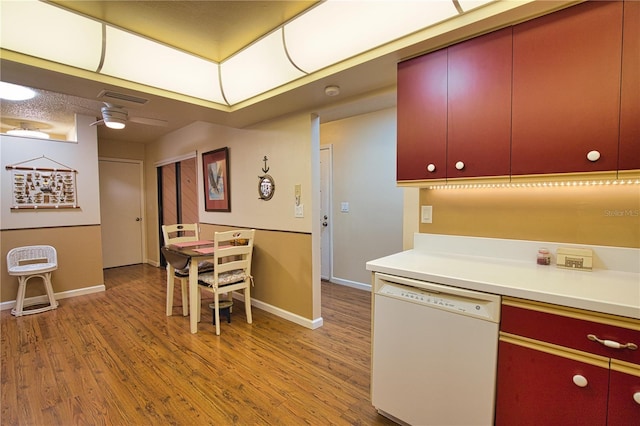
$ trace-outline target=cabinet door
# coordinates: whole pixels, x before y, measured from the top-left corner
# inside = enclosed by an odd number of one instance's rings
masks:
[[[447,53],[446,49],[403,62],[398,65],[397,86],[397,180],[441,179],[445,177],[446,169],[447,94]],[[428,164],[433,164],[435,169],[432,173],[427,170]]]
[[[606,424],[609,369],[577,360],[525,347],[508,342],[500,341],[499,345],[496,408],[496,426],[530,425],[534,426],[545,425],[588,425],[593,426]],[[588,380],[586,387],[578,387],[573,380],[577,374]]]
[[[640,1],[625,1],[624,6],[624,13],[623,36],[621,102],[619,169],[624,170],[640,169],[640,36]]]
[[[600,2],[587,2],[517,25],[513,34],[513,86],[512,175],[549,173],[606,171],[617,170],[622,36],[622,2]],[[600,159],[594,162],[587,160],[587,153],[593,150],[600,152]]]
[[[614,363],[610,374],[610,384],[608,412],[608,426],[624,426],[640,424],[640,366],[628,367],[629,373],[618,371]]]
[[[510,172],[511,112],[512,41],[512,28],[507,28],[450,47],[448,55],[448,117],[447,178],[491,176],[508,176]],[[465,166],[460,170],[456,166],[460,161]]]

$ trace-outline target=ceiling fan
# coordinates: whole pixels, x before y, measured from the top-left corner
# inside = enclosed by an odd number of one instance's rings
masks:
[[[105,106],[101,107],[102,119],[90,124],[93,126],[103,124],[112,129],[123,129],[127,122],[139,123],[149,125],[166,127],[169,123],[165,120],[149,118],[129,116],[127,109],[124,107],[109,103],[105,103]]]

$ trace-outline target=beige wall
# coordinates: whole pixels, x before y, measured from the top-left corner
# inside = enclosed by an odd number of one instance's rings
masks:
[[[252,274],[254,278],[254,285],[251,289],[251,298],[307,319],[314,319],[313,301],[311,296],[313,292],[313,281],[306,278],[312,276],[312,266],[308,251],[311,244],[311,235],[302,233],[264,230],[257,229],[252,264]],[[201,224],[201,237],[205,239],[213,239],[213,232],[235,229],[231,227]]]
[[[263,123],[244,129],[234,129],[209,123],[197,122],[146,146],[145,169],[148,256],[151,262],[159,262],[156,166],[173,158],[179,158],[197,153],[198,168],[199,220],[204,238],[211,237],[215,229],[238,228],[257,228],[255,256],[253,266],[255,286],[252,290],[252,298],[277,310],[282,310],[312,321],[320,318],[319,273],[313,273],[314,245],[318,245],[313,236],[314,216],[319,197],[313,188],[312,177],[318,156],[318,142],[313,139],[314,118],[305,113]],[[229,148],[231,204],[231,212],[204,212],[204,194],[202,178],[202,153],[225,147]],[[263,156],[268,156],[269,174],[274,178],[276,187],[275,194],[269,202],[258,198],[258,176],[263,174]],[[301,184],[304,218],[294,218],[295,195],[294,187]]]
[[[8,230],[2,231],[1,249],[2,253],[2,262],[4,266],[7,253],[11,248],[28,245],[51,245],[56,248],[58,259],[58,269],[52,273],[52,285],[57,298],[62,298],[84,293],[104,290],[104,281],[102,265],[101,232],[99,224],[98,225],[78,226]],[[3,267],[1,273],[0,300],[4,302],[16,300],[17,292],[17,278],[9,275],[7,269]],[[38,283],[39,279],[31,279],[27,291],[27,297],[44,294],[44,288]]]
[[[396,108],[387,108],[379,111],[321,124],[320,135],[322,146],[332,145],[333,165],[331,220],[333,240],[333,272],[331,281],[368,284],[370,273],[364,268],[367,261],[398,252],[402,250],[403,208],[403,189],[396,187]],[[341,212],[341,202],[349,202],[349,213]]]
[[[605,186],[550,187],[530,188],[421,189],[420,205],[433,205],[433,224],[419,224],[420,233],[429,233],[569,243],[640,248],[640,185],[611,185]],[[420,209],[415,204],[413,209]]]
[[[0,242],[0,255],[5,266],[6,253],[12,248],[27,245],[52,245],[57,249],[59,268],[53,275],[53,288],[58,298],[91,291],[100,291],[104,289],[101,241],[97,145],[96,128],[88,125],[96,119],[92,117],[77,116],[77,143],[14,137],[0,134],[1,181],[0,214],[1,221]],[[77,170],[77,198],[79,209],[11,210],[11,173],[4,167],[34,158],[39,160],[27,164],[40,167],[53,167],[52,161]],[[14,301],[17,293],[17,279],[9,275],[4,266],[0,274],[0,302]],[[41,288],[35,294],[43,293]],[[34,295],[32,290],[27,295]]]
[[[144,160],[145,156],[145,144],[141,143],[117,141],[111,140],[101,140],[98,141],[98,154],[100,158],[112,158],[138,160]]]

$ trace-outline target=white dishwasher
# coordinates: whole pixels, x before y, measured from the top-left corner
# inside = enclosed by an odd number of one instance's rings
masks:
[[[371,385],[372,403],[379,413],[397,422],[413,425],[455,425],[476,426],[493,424],[499,323],[501,297],[496,295],[476,292],[408,278],[376,273],[374,284],[372,354],[372,381]]]

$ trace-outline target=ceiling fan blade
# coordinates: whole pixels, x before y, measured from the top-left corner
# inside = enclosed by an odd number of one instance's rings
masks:
[[[90,126],[99,125],[104,124],[104,120],[102,119],[97,121],[96,121],[90,124]]]
[[[130,116],[128,120],[128,121],[136,123],[150,125],[155,126],[159,126],[164,127],[168,126],[168,121],[164,120],[150,118],[138,117]]]

